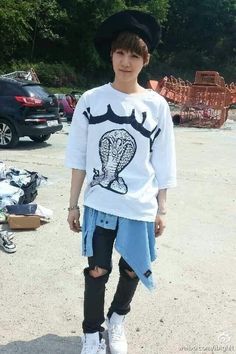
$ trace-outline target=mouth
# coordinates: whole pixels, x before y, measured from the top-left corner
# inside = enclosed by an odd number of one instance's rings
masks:
[[[120,69],[119,71],[125,73],[131,73],[131,71],[125,70]]]

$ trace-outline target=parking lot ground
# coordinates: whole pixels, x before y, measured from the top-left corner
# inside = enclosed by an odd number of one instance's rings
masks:
[[[158,258],[153,267],[157,285],[157,289],[151,293],[140,284],[132,305],[132,310],[126,321],[129,347],[128,354],[176,354],[185,352],[206,354],[236,352],[235,321],[236,298],[235,251],[236,219],[236,122],[230,119],[222,129],[175,128],[178,175],[178,187],[168,192],[168,212],[166,233],[157,240]],[[54,218],[50,223],[42,225],[37,231],[23,231],[15,232],[16,254],[8,254],[0,249],[0,353],[9,354],[17,353],[22,354],[79,354],[81,346],[81,324],[83,312],[83,270],[87,260],[81,256],[81,235],[70,233],[66,222],[70,180],[70,171],[64,167],[64,155],[69,125],[65,123],[62,131],[53,135],[49,141],[41,144],[36,144],[27,139],[23,139],[15,150],[0,150],[0,157],[7,165],[39,172],[48,177],[48,183],[40,188],[36,202],[53,210]],[[106,308],[108,307],[115,289],[118,277],[117,263],[119,255],[114,251],[113,263],[114,267],[106,292]]]

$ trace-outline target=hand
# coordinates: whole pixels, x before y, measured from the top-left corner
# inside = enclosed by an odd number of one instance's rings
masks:
[[[155,221],[155,237],[158,237],[162,235],[165,229],[166,225],[165,215],[157,215]]]
[[[77,209],[72,209],[74,210],[70,210],[68,213],[67,221],[71,230],[75,232],[79,232],[81,231],[80,220],[79,222],[80,215],[80,211]]]

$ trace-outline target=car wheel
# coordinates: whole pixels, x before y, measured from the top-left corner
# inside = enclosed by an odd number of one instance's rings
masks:
[[[72,119],[73,115],[69,115],[69,114],[65,117],[67,118],[67,122],[72,122]]]
[[[50,138],[51,134],[45,134],[47,135],[34,136],[30,136],[30,139],[34,141],[35,142],[41,143],[48,140]]]
[[[59,113],[60,117],[64,117],[65,115],[65,114],[63,109],[59,109]]]
[[[181,116],[179,114],[175,114],[172,118],[172,119],[174,126],[176,126],[180,125],[181,120]]]
[[[9,122],[7,120],[3,119],[0,118],[0,148],[11,148],[15,147],[18,143],[19,139],[19,137],[14,126]]]

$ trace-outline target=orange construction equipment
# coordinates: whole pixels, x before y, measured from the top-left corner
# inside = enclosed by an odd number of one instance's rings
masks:
[[[227,118],[228,110],[231,105],[236,103],[236,85],[233,83],[226,85],[223,78],[216,71],[197,71],[195,77],[194,83],[180,79],[180,78],[177,79],[172,76],[168,77],[165,77],[159,81],[149,80],[147,86],[165,97],[168,101],[180,106],[180,112],[173,117],[174,122],[178,121],[178,125],[186,126],[216,128],[221,127]]]

